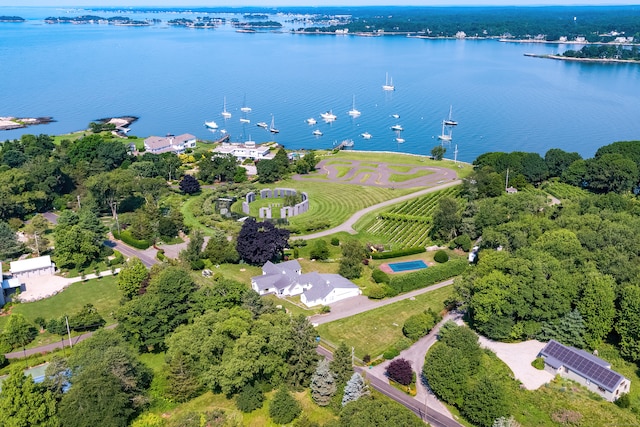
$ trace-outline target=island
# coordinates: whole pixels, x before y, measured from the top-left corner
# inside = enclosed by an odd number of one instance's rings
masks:
[[[0,16],[0,22],[10,23],[14,23],[25,22],[25,19],[21,17],[17,16]]]
[[[51,117],[24,118],[10,117],[0,117],[0,130],[10,130],[24,128],[28,126],[43,124],[47,124],[56,121]]]

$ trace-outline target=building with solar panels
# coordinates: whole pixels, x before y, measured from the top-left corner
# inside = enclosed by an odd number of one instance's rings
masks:
[[[546,371],[577,382],[609,401],[615,401],[623,394],[629,392],[630,380],[611,369],[611,364],[583,350],[561,344],[552,339],[540,352],[540,356],[544,358]]]

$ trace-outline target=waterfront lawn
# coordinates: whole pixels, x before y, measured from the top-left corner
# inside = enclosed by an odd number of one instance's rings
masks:
[[[453,286],[447,286],[442,288],[416,296],[414,300],[407,299],[346,318],[324,324],[317,327],[317,331],[322,338],[336,345],[343,341],[349,346],[355,347],[355,355],[361,359],[365,354],[369,354],[374,359],[394,344],[404,339],[402,328],[406,319],[412,315],[417,314],[429,308],[439,312],[443,309],[445,300],[453,294]]]
[[[414,179],[419,178],[433,174],[435,172],[428,170],[419,170],[411,174],[391,174],[389,178],[389,182],[405,182]]]

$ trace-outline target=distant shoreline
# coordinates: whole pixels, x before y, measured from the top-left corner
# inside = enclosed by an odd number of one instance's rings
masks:
[[[51,117],[24,118],[10,117],[0,117],[0,131],[5,130],[13,130],[18,129],[25,128],[29,126],[42,124],[46,124],[56,121]]]
[[[640,64],[640,61],[636,60],[629,60],[604,58],[584,58],[568,57],[560,55],[546,54],[541,54],[525,53],[524,56],[531,57],[547,59],[551,59],[564,61],[568,61],[590,63],[625,63]]]

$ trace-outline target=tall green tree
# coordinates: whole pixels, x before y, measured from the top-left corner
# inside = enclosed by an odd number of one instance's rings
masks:
[[[620,348],[623,355],[634,361],[640,360],[640,286],[635,284],[631,284],[623,287],[621,291],[619,316],[614,327],[620,336]]]
[[[339,427],[387,427],[392,426],[415,427],[421,427],[426,424],[412,412],[400,404],[390,400],[386,399],[371,397],[363,397],[346,405],[340,413]]]
[[[363,260],[367,258],[367,253],[363,245],[358,240],[349,240],[341,245],[342,257],[340,260],[338,274],[348,279],[353,279],[361,276],[363,268]]]
[[[16,234],[5,221],[0,221],[0,260],[5,260],[16,256],[22,253],[24,249],[23,245],[18,242]]]
[[[326,358],[319,361],[318,365],[314,374],[311,379],[311,384],[310,384],[312,400],[320,406],[328,406],[337,390],[337,387],[335,378],[329,367],[329,362]]]
[[[32,377],[23,373],[22,368],[16,365],[12,368],[8,377],[3,381],[0,393],[0,425],[7,427],[60,427],[60,421],[58,417],[55,397],[52,392],[35,383]]]
[[[452,404],[461,405],[465,394],[468,388],[468,382],[472,372],[468,360],[460,349],[450,347],[442,343],[438,343],[430,349],[426,356],[423,372],[428,382],[430,387],[437,396],[446,402]]]
[[[286,387],[280,387],[274,396],[274,397],[269,406],[269,414],[272,420],[277,424],[287,424],[291,422],[301,414],[302,410],[300,405],[291,394]]]
[[[314,371],[318,357],[316,350],[317,346],[315,329],[303,315],[290,318],[292,347],[288,355],[288,365],[289,369],[288,378],[290,384],[295,388],[304,387],[309,383],[311,376]]]
[[[140,290],[144,281],[148,279],[149,273],[146,267],[138,257],[131,257],[126,263],[120,271],[117,277],[117,286],[122,292],[125,298],[130,299],[139,293]]]
[[[9,345],[12,349],[21,348],[25,348],[28,344],[34,340],[37,335],[37,330],[35,326],[26,319],[23,315],[18,313],[19,314],[12,314],[9,318],[2,332],[2,340]]]
[[[438,202],[438,204],[433,214],[432,227],[430,233],[434,238],[448,241],[457,236],[459,228],[461,224],[461,211],[459,202],[455,198],[449,197],[442,197]]]
[[[614,319],[616,315],[615,300],[616,299],[615,288],[616,284],[613,278],[609,276],[603,275],[594,269],[586,275],[585,279],[576,307],[584,319],[586,328],[585,341],[592,349],[601,343],[612,330]]]
[[[338,385],[345,385],[351,377],[353,373],[352,356],[351,351],[344,342],[341,342],[333,355],[333,359],[330,363],[330,368]]]
[[[465,395],[462,411],[466,418],[470,420],[476,425],[483,427],[492,427],[495,420],[508,414],[509,407],[507,401],[506,392],[502,384],[490,377],[483,377],[478,380]]]

